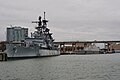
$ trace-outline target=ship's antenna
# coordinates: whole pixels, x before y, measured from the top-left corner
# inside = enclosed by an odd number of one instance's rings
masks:
[[[45,11],[44,13],[44,21],[45,19]]]
[[[43,26],[46,26],[48,21],[48,20],[45,19],[45,11],[44,13],[44,19],[42,20],[43,24]]]

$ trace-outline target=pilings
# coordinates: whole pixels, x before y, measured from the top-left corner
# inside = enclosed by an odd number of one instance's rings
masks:
[[[65,52],[60,54],[63,55],[79,55],[92,54],[104,54],[99,51],[85,51],[83,50],[81,51],[69,52]]]
[[[0,52],[0,61],[7,61],[7,54],[3,52]]]

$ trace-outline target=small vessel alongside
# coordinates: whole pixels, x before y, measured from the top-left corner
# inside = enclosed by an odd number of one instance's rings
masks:
[[[96,44],[92,44],[90,45],[85,47],[81,47],[81,49],[74,51],[73,54],[100,54],[100,48],[95,45]]]

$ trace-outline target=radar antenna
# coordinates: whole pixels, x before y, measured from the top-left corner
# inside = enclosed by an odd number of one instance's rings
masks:
[[[38,27],[40,27],[42,24],[41,20],[41,16],[39,16],[38,21],[32,21],[32,23],[38,23]]]

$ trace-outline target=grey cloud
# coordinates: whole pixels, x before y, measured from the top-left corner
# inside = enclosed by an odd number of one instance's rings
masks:
[[[31,24],[32,19],[33,20],[36,20],[39,15],[42,15],[43,17],[43,12],[46,11],[47,13],[46,17],[50,20],[49,24],[49,27],[54,34],[53,35],[56,40],[56,41],[73,40],[119,40],[120,38],[119,29],[120,29],[119,25],[120,27],[120,1],[118,0],[9,0],[0,0],[0,25],[1,29],[0,30],[0,34],[5,34],[5,28],[11,24],[21,25],[24,26],[28,26],[31,32],[32,31],[33,31],[35,25]],[[2,37],[0,37],[0,40],[4,40],[5,39],[5,35]]]

